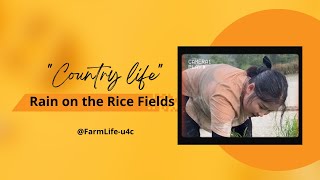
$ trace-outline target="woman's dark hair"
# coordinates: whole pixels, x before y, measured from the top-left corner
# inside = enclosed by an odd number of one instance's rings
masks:
[[[270,60],[267,56],[264,56],[263,61],[263,65],[260,67],[253,66],[247,69],[247,76],[251,77],[250,81],[249,79],[249,84],[254,83],[255,83],[255,87],[254,92],[255,96],[251,97],[250,98],[251,100],[256,96],[262,100],[262,101],[267,102],[275,103],[280,105],[282,110],[281,119],[286,109],[285,100],[286,102],[287,95],[288,85],[286,77],[283,74],[276,70],[270,69],[272,68],[272,64]]]

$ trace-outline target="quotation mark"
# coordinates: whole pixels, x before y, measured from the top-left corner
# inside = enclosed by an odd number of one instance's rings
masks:
[[[52,66],[51,62],[49,65],[48,63],[48,68],[51,68]]]
[[[163,64],[159,64],[158,67],[158,68],[162,68]]]

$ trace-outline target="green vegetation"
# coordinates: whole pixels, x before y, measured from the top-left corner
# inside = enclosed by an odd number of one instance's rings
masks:
[[[285,123],[283,124],[277,125],[276,123],[274,127],[275,131],[277,137],[298,137],[299,135],[299,126],[297,117],[296,115],[292,118],[287,117],[285,120]]]
[[[231,137],[249,137],[249,135],[247,135],[247,127],[246,127],[243,134],[241,134],[237,132],[233,129],[232,130],[230,136]]]

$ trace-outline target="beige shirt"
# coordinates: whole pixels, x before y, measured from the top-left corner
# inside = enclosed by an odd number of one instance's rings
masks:
[[[242,124],[247,119],[244,115],[242,104],[241,95],[245,84],[248,79],[246,71],[224,64],[217,64],[213,65],[207,65],[185,70],[182,75],[182,95],[190,97],[186,105],[186,112],[192,119],[196,121],[199,126],[205,130],[214,132],[222,136],[230,137],[232,127]]]

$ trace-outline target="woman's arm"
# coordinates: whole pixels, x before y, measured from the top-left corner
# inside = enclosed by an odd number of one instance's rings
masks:
[[[231,104],[226,98],[221,95],[214,95],[210,98],[210,102],[211,122],[211,129],[213,132],[213,136],[217,135],[221,137],[230,137],[232,125],[232,122],[235,117],[235,112]]]

